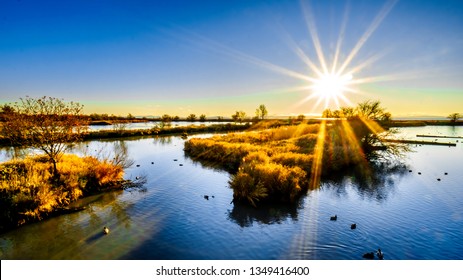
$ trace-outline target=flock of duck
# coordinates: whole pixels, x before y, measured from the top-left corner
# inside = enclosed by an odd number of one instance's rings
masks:
[[[417,172],[418,175],[422,175],[422,173],[421,172]],[[437,178],[437,181],[441,181],[441,178]],[[448,175],[448,172],[445,172],[444,175]],[[411,169],[409,171],[410,173],[413,172]]]
[[[380,250],[382,249],[378,248],[377,251],[375,251],[364,253],[362,257],[365,259],[374,259],[376,254],[379,260],[383,260],[384,258],[384,253]],[[109,228],[105,226],[103,229],[103,233],[106,234],[104,235],[109,234]],[[332,221],[337,221],[337,215],[335,215],[330,217],[331,222]],[[353,230],[357,228],[357,227],[356,223],[354,223],[349,226]],[[209,200],[210,196],[208,195],[204,195],[204,199]],[[437,181],[441,181],[441,178],[437,178]],[[418,176],[419,175],[423,174],[420,172],[418,172]],[[448,175],[447,171],[446,173],[445,171],[444,175]],[[178,159],[174,159],[173,161],[178,161]],[[183,166],[183,164],[179,164],[179,166]],[[410,174],[413,170],[409,170]],[[140,164],[135,166],[140,167]],[[152,165],[155,162],[151,162]],[[214,198],[214,195],[210,197]]]
[[[375,258],[375,254],[377,256],[379,260],[383,260],[384,259],[384,255],[380,248],[377,248],[379,249],[375,252],[376,251],[371,252],[368,252],[362,255],[364,259],[369,259],[371,260]],[[331,216],[330,219],[332,221],[337,221],[338,218],[337,215],[333,215],[335,216]],[[354,223],[350,225],[350,228],[353,230],[357,228],[357,227],[356,223]]]

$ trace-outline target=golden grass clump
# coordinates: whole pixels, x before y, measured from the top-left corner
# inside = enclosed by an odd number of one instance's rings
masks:
[[[299,125],[277,127],[256,132],[237,133],[214,137],[207,139],[191,139],[185,143],[185,152],[194,159],[217,164],[234,173],[229,183],[234,192],[234,199],[247,202],[255,206],[259,203],[267,201],[293,202],[307,190],[312,176],[326,175],[330,172],[335,172],[352,165],[365,162],[365,157],[360,145],[361,140],[356,137],[351,129],[340,124],[326,126],[326,132],[323,137],[322,146],[316,147],[321,124],[309,124],[303,123]],[[320,175],[313,175],[315,151],[321,151]]]
[[[233,175],[229,185],[234,191],[234,199],[247,201],[254,206],[263,199],[268,198],[271,200],[277,200],[281,202],[293,202],[301,193],[302,189],[301,185],[305,184],[307,173],[298,167],[290,167],[270,162],[264,163],[254,161],[242,164],[237,174]]]
[[[75,155],[62,155],[57,162],[59,178],[52,178],[52,165],[45,156],[36,156],[13,160],[0,164],[0,219],[2,223],[1,229],[23,224],[29,221],[39,220],[58,210],[63,208],[84,195],[99,191],[122,187],[123,173],[122,167],[105,161],[100,161],[93,157],[79,157]]]

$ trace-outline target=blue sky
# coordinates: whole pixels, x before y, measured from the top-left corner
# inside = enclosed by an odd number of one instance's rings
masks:
[[[291,74],[296,73],[317,78],[316,73],[294,52],[297,48],[321,70],[321,63],[314,44],[314,32],[329,69],[333,61],[339,39],[343,33],[339,51],[339,66],[358,47],[345,71],[363,65],[361,69],[353,74],[352,81],[358,81],[353,92],[343,93],[347,100],[341,100],[337,105],[332,99],[327,105],[333,109],[340,105],[350,105],[368,99],[378,99],[395,116],[446,115],[453,112],[463,112],[463,1],[345,1],[339,0],[285,1],[60,1],[0,0],[0,103],[13,102],[24,96],[40,97],[46,95],[83,103],[86,113],[107,113],[119,115],[161,115],[165,113],[184,116],[190,113],[229,116],[237,110],[243,110],[251,116],[259,104],[266,104],[271,115],[318,114],[324,109],[325,102],[306,98],[312,95],[311,82]]]

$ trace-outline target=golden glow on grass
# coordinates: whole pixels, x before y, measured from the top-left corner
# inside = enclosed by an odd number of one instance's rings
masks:
[[[121,166],[115,165],[108,161],[101,161],[93,157],[81,157],[66,154],[61,156],[57,163],[59,177],[58,181],[54,180],[51,171],[51,165],[46,156],[36,156],[13,160],[0,164],[0,190],[2,194],[1,201],[6,210],[0,214],[0,219],[3,225],[13,226],[23,224],[29,221],[40,220],[54,211],[67,206],[74,201],[88,193],[122,187],[121,182],[124,172]]]
[[[203,160],[209,164],[213,163],[230,171],[234,174],[231,179],[230,186],[233,190],[235,199],[242,200],[254,205],[263,200],[272,201],[293,202],[308,190],[319,188],[322,176],[342,170],[350,166],[362,166],[363,170],[369,171],[368,163],[361,144],[362,134],[372,130],[361,121],[342,120],[331,122],[323,119],[320,124],[309,125],[304,123],[299,125],[270,128],[264,126],[265,122],[258,123],[265,130],[257,132],[255,131],[237,134],[230,134],[223,136],[217,136],[207,139],[191,139],[185,143],[185,152],[194,159]],[[369,126],[380,132],[380,127],[368,122]]]
[[[325,145],[326,124],[326,120],[323,120],[320,126],[319,133],[318,131],[317,141],[314,150],[313,155],[314,153],[314,159],[311,172],[309,189],[315,189],[319,188],[322,169],[322,164]]]

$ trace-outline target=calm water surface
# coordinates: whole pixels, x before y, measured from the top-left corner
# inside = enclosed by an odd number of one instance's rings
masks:
[[[123,124],[123,128],[127,130],[146,129],[150,129],[156,126],[160,126],[162,122],[156,121],[149,121],[147,122],[127,123]],[[173,121],[170,123],[171,127],[181,127],[185,126],[194,125],[198,126],[205,125],[221,124],[234,123],[232,122],[225,122],[203,121],[205,122],[198,121],[194,122],[184,121]],[[115,125],[91,125],[87,128],[91,131],[108,130],[117,129],[122,124],[117,124]]]
[[[78,202],[90,206],[84,211],[53,218],[42,222],[24,226],[0,236],[0,259],[361,259],[363,253],[382,248],[386,259],[463,259],[463,147],[461,138],[456,147],[438,146],[418,146],[405,158],[406,167],[377,173],[372,180],[366,181],[357,174],[347,174],[322,183],[321,188],[310,192],[295,207],[280,207],[257,209],[231,204],[232,192],[228,187],[229,173],[208,168],[185,157],[182,138],[145,138],[103,142],[94,141],[78,145],[79,153],[94,154],[110,153],[116,147],[125,149],[136,164],[125,172],[127,178],[147,176],[146,191],[120,191],[90,197]],[[422,127],[401,129],[403,135],[433,133],[463,137],[463,127]],[[103,225],[111,229],[110,235],[102,235]],[[330,215],[338,214],[338,221],[330,221]],[[357,223],[357,229],[350,230],[351,223]],[[2,158],[8,157],[8,152],[2,151]],[[457,138],[446,140],[456,143]]]

